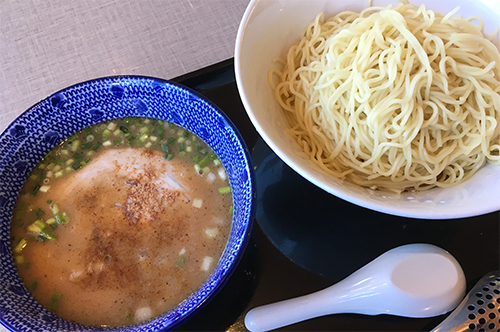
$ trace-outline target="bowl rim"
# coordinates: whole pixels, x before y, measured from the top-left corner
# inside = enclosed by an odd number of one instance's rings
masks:
[[[211,291],[204,294],[196,304],[182,315],[180,315],[169,321],[169,324],[161,326],[159,331],[167,330],[171,330],[179,326],[197,313],[211,301],[219,292],[224,286],[237,268],[247,248],[250,239],[256,212],[256,182],[251,154],[246,143],[239,130],[223,110],[202,93],[180,83],[174,81],[153,76],[143,75],[126,75],[117,75],[101,76],[89,79],[69,85],[54,92],[34,104],[15,117],[0,133],[0,144],[2,138],[17,124],[19,120],[36,111],[38,107],[60,93],[76,87],[99,82],[120,80],[133,81],[150,81],[172,86],[175,90],[183,90],[196,98],[205,102],[210,108],[210,112],[216,112],[224,119],[236,137],[244,157],[249,186],[250,205],[248,216],[244,221],[244,232],[234,239],[241,239],[239,248],[236,254],[232,256],[228,269],[223,273],[218,281]],[[107,328],[90,327],[71,322],[70,323],[89,329],[89,331],[108,331],[112,332],[123,331],[135,331],[145,327],[161,319],[177,309],[184,302],[190,300],[192,295],[204,289],[208,286],[207,281],[221,262],[224,253],[227,249],[227,246],[222,253],[213,272],[207,278],[199,288],[175,307],[168,311],[145,322],[127,326]],[[0,324],[10,331],[15,332],[17,331],[10,322],[5,320],[4,316],[0,315]],[[16,269],[12,261],[12,254],[10,253],[12,268]],[[4,168],[3,162],[0,162],[0,169]],[[103,121],[101,120],[96,120],[93,124]],[[119,119],[122,117],[113,117],[113,119]],[[58,144],[61,142],[56,142],[52,148]],[[31,172],[27,172],[26,177],[27,178]],[[233,214],[232,224],[233,226],[234,216]],[[142,117],[149,117],[145,115]],[[28,296],[32,297],[29,293]]]

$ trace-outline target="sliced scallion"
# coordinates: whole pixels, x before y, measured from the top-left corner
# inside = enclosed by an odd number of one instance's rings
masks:
[[[52,213],[54,214],[52,215],[57,215],[60,211],[60,209],[58,205],[59,204],[54,203],[50,208]]]
[[[16,253],[19,253],[26,247],[27,243],[26,239],[24,238],[22,238],[18,243],[14,249],[15,254]]]
[[[184,257],[180,257],[177,262],[177,266],[181,267],[185,265],[186,261]]]
[[[228,186],[224,187],[220,187],[218,190],[220,194],[227,194],[231,192],[231,188]]]
[[[97,151],[102,144],[101,142],[97,142],[92,149],[93,151]]]
[[[32,190],[32,195],[35,196],[36,196],[40,188],[40,184],[36,184]]]
[[[36,281],[32,281],[29,287],[29,291],[33,292],[36,288],[37,288],[38,284]]]
[[[40,235],[50,240],[54,240],[57,239],[56,235],[46,228],[44,228],[40,233]]]
[[[72,165],[73,170],[77,170],[78,169],[82,166],[80,162],[79,161],[75,161]]]
[[[34,212],[34,213],[36,217],[37,218],[41,218],[45,213],[41,208],[37,208]]]
[[[51,310],[57,310],[58,306],[59,308],[60,301],[62,296],[61,293],[54,293],[50,296],[50,300],[49,307]]]
[[[126,134],[130,132],[129,128],[127,126],[123,125],[122,125],[120,126],[119,127],[119,128],[122,132]]]
[[[19,264],[19,265],[24,263],[24,256],[20,255],[16,255],[15,258],[16,263]]]
[[[209,160],[209,156],[206,156],[206,157],[202,159],[199,163],[199,166],[203,168],[207,163]]]
[[[166,153],[169,153],[170,151],[170,150],[169,146],[165,145],[166,144],[161,144],[161,146],[162,150]]]

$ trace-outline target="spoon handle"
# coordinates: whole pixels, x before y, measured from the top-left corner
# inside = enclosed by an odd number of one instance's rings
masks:
[[[266,331],[274,329],[312,318],[327,314],[319,301],[321,302],[321,296],[318,296],[318,292],[311,294],[258,307],[257,307],[249,311],[245,318],[245,325],[251,332]]]

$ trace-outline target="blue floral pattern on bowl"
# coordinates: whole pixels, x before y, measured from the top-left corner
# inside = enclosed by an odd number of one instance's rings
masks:
[[[0,243],[0,322],[10,330],[23,332],[62,331],[132,331],[151,332],[174,328],[201,308],[222,287],[233,271],[242,255],[248,241],[254,216],[254,177],[248,150],[238,131],[228,118],[213,104],[197,93],[174,83],[154,78],[125,76],[104,78],[84,82],[64,89],[43,100],[25,112],[6,128],[0,137]],[[208,143],[219,157],[226,169],[233,193],[233,223],[228,243],[215,270],[201,288],[171,311],[150,321],[133,326],[117,328],[90,328],[66,321],[47,311],[30,296],[18,277],[11,254],[9,232],[12,211],[19,191],[29,173],[41,158],[57,144],[75,132],[95,123],[116,118],[142,116],[170,121],[192,131]]]

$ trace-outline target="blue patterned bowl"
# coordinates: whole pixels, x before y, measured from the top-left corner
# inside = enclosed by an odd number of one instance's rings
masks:
[[[174,328],[194,314],[218,292],[232,273],[242,255],[248,241],[254,214],[254,179],[248,150],[238,131],[226,116],[214,105],[195,92],[170,82],[152,78],[127,76],[97,79],[72,86],[56,93],[27,110],[8,126],[0,136],[0,239],[0,322],[12,331],[121,331],[158,331]],[[20,188],[31,170],[41,158],[57,144],[73,133],[95,123],[115,118],[141,116],[170,121],[193,132],[206,141],[220,158],[227,171],[233,193],[233,224],[227,245],[219,262],[214,271],[200,289],[172,310],[159,317],[147,322],[129,327],[115,328],[90,328],[65,321],[46,310],[30,296],[17,275],[10,250],[9,230],[12,211]]]

